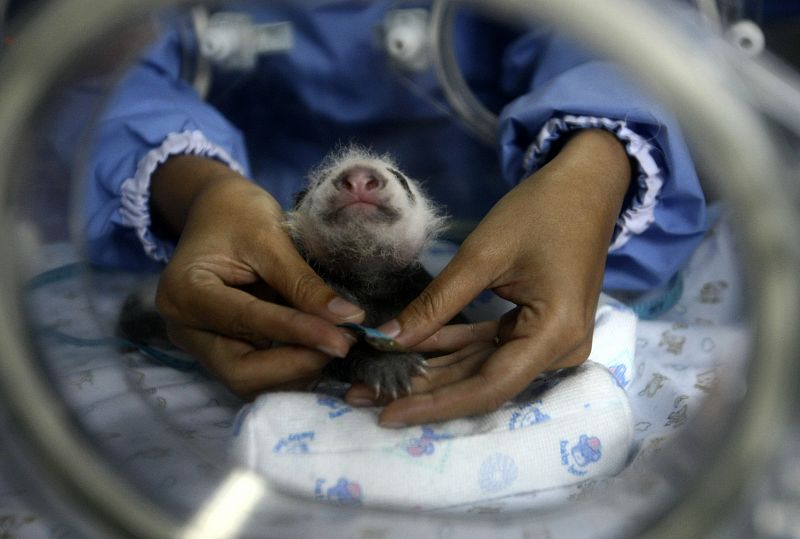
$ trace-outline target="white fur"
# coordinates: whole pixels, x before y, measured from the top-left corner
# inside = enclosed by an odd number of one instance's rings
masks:
[[[400,170],[389,155],[378,156],[363,148],[351,145],[332,153],[309,174],[308,193],[299,206],[287,215],[287,225],[292,237],[305,251],[308,257],[320,262],[332,258],[339,264],[346,263],[356,270],[365,266],[372,271],[401,268],[416,260],[426,243],[440,233],[444,225],[444,219],[416,181],[409,178],[408,184],[414,196],[413,203],[399,182],[388,169]],[[353,167],[363,167],[375,170],[385,180],[385,186],[380,193],[381,204],[397,211],[400,219],[392,223],[357,219],[341,223],[326,223],[323,216],[330,210],[338,195],[334,180]]]

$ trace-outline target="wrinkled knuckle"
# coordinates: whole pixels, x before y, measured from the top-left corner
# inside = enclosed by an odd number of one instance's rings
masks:
[[[440,313],[443,312],[445,304],[443,297],[439,294],[429,289],[425,289],[411,305],[412,315],[418,318],[429,321],[438,321],[441,316]]]
[[[204,268],[202,264],[196,264],[185,269],[183,272],[176,276],[180,281],[185,282],[189,290],[194,290],[202,288],[208,285],[210,273],[208,269]]]
[[[192,268],[181,271],[174,270],[168,265],[160,277],[155,296],[155,307],[164,318],[171,319],[181,319],[183,314],[188,310],[191,298],[195,297],[198,291],[207,285],[207,276],[202,272]]]
[[[289,287],[289,296],[297,306],[303,306],[310,305],[318,295],[321,283],[319,277],[312,273],[308,272],[301,272],[294,276]]]

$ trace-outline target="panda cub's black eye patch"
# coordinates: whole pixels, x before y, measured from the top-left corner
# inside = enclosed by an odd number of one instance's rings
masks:
[[[308,193],[310,188],[306,187],[298,192],[294,195],[293,208],[297,209],[304,199]]]
[[[407,193],[408,197],[411,202],[415,202],[415,196],[411,189],[409,185],[408,178],[399,171],[395,169],[391,168],[386,168],[400,183],[403,188]]]

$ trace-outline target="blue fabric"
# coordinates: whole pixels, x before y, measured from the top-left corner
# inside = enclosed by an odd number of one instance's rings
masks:
[[[673,119],[639,92],[618,70],[543,30],[519,37],[489,23],[462,16],[457,46],[469,84],[502,116],[498,149],[488,148],[468,134],[444,108],[441,93],[432,74],[413,75],[414,91],[388,68],[384,54],[374,46],[374,31],[392,4],[388,1],[316,3],[311,7],[249,8],[256,22],[293,20],[295,45],[290,52],[262,57],[253,73],[216,73],[207,103],[200,100],[189,85],[180,80],[180,43],[175,30],[168,26],[164,37],[128,73],[102,119],[91,159],[86,211],[89,252],[94,263],[131,268],[152,267],[132,229],[122,225],[120,214],[120,184],[135,174],[140,159],[172,133],[196,129],[242,164],[248,174],[288,208],[307,171],[337,144],[355,141],[393,154],[411,176],[423,180],[429,193],[457,220],[479,220],[505,192],[526,176],[521,158],[546,120],[560,114],[581,114],[625,120],[658,147],[665,180],[653,226],[610,255],[604,284],[610,289],[645,290],[669,280],[688,257],[705,231],[704,200],[688,151]]]
[[[788,18],[795,18],[800,17],[800,3],[789,0],[764,0],[756,5],[756,3],[749,3],[745,7],[745,16],[755,20],[769,23],[778,22],[784,22]]]
[[[530,174],[523,166],[523,156],[544,123],[550,118],[567,114],[602,116],[614,119],[624,119],[631,128],[661,150],[657,161],[666,179],[655,212],[655,222],[645,231],[609,255],[604,284],[606,288],[624,290],[645,290],[662,283],[676,272],[696,246],[706,229],[705,203],[688,149],[673,118],[635,88],[615,66],[589,57],[558,37],[551,37],[545,31],[525,37],[510,50],[507,61],[517,69],[511,72],[525,73],[521,67],[534,65],[538,68],[527,73],[529,84],[526,92],[507,106],[501,116],[501,160],[505,180],[511,183]]]

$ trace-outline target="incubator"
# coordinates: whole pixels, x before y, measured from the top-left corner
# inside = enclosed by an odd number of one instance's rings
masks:
[[[678,117],[711,200],[710,231],[679,276],[651,296],[606,301],[597,314],[596,348],[610,351],[625,338],[628,363],[608,363],[614,377],[604,404],[624,395],[630,438],[615,473],[580,479],[590,464],[613,452],[590,434],[563,440],[557,460],[576,480],[510,496],[502,490],[521,473],[501,452],[482,462],[475,482],[485,497],[435,506],[362,503],[362,485],[332,474],[301,490],[291,482],[310,464],[302,460],[267,461],[262,474],[230,459],[231,438],[242,426],[241,401],[204,373],[191,358],[172,350],[137,347],[115,335],[114,325],[125,296],[143,280],[143,274],[100,268],[87,263],[81,208],[86,186],[81,183],[98,117],[128,65],[159,35],[152,16],[180,13],[183,50],[181,77],[203,97],[212,92],[215,72],[248,73],[263,57],[284,55],[297,44],[293,20],[256,21],[238,8],[259,2],[214,3],[208,6],[166,1],[66,0],[43,3],[2,27],[4,51],[0,54],[0,167],[3,231],[0,248],[0,417],[4,480],[0,496],[0,532],[22,537],[141,537],[212,538],[245,537],[799,537],[800,459],[796,411],[798,288],[797,148],[800,143],[800,85],[796,74],[764,51],[764,36],[737,3],[698,2],[695,10],[624,0],[495,0],[489,9],[483,2],[395,2],[374,32],[374,42],[397,85],[449,118],[481,151],[497,137],[497,111],[472,91],[459,63],[453,30],[463,9],[517,27],[547,24],[622,66]],[[448,441],[431,426],[398,443],[407,456],[430,455],[436,442]],[[536,425],[549,410],[523,405],[510,411],[508,427]],[[312,435],[300,431],[271,440],[275,450],[302,449]],[[356,417],[340,400],[312,401],[331,418]],[[475,222],[467,213],[451,231],[451,240],[463,238]],[[433,269],[446,263],[447,246],[428,258]],[[69,89],[91,87],[78,104]],[[592,373],[608,381],[606,369],[592,367]]]

